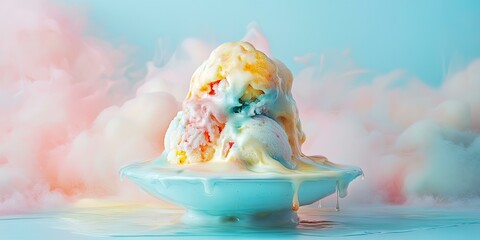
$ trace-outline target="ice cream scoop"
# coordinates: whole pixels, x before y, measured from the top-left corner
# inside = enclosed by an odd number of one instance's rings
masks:
[[[337,165],[320,156],[305,156],[300,150],[306,136],[302,130],[296,104],[291,94],[292,74],[281,62],[272,60],[249,43],[245,42],[232,42],[221,44],[195,72],[191,80],[189,92],[183,103],[183,108],[170,123],[165,138],[165,150],[161,157],[148,163],[133,165],[124,169],[123,173],[147,191],[161,198],[165,198],[178,203],[193,211],[215,216],[234,215],[249,219],[258,212],[269,212],[281,210],[289,211],[298,209],[299,205],[307,204],[324,197],[338,190],[341,197],[345,196],[347,186],[353,179],[362,174],[360,168]],[[265,184],[271,184],[266,189],[276,189],[277,198],[291,197],[290,209],[285,209],[285,203],[264,197],[254,200],[270,204],[263,207],[254,207],[250,204],[231,204],[237,198],[244,198],[257,191],[265,191]],[[195,192],[198,202],[186,199],[182,190]],[[198,193],[199,189],[184,183],[200,182],[204,187],[205,193]],[[239,190],[228,194],[232,189],[223,189],[231,183]],[[244,181],[253,182],[258,181],[263,186],[249,185]],[[323,188],[309,191],[304,189],[312,189],[313,183]],[[205,201],[217,202],[209,206]],[[157,186],[155,182],[160,182],[162,187]],[[291,188],[283,189],[290,184]]]
[[[184,102],[183,109],[172,122],[167,133],[165,149],[167,153],[167,160],[172,163],[185,164],[213,161],[238,161],[251,171],[264,171],[257,164],[272,165],[274,161],[280,162],[283,167],[295,170],[302,157],[300,146],[305,140],[305,136],[302,130],[296,105],[291,95],[292,77],[290,72],[283,64],[273,61],[250,44],[246,42],[233,42],[223,44],[213,51],[208,60],[203,63],[193,75],[190,86],[190,90]]]

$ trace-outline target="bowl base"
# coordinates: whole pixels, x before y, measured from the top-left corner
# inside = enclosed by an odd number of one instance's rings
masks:
[[[299,220],[297,213],[291,210],[282,210],[270,212],[231,212],[227,213],[223,212],[214,212],[194,210],[187,210],[182,220],[185,224],[194,225],[220,225],[243,226],[260,227],[291,226],[295,226],[298,224]]]

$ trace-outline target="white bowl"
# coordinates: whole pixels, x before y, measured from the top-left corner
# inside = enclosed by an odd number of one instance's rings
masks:
[[[296,223],[298,219],[294,211],[298,206],[310,204],[332,194],[339,188],[346,188],[351,181],[363,173],[357,168],[343,168],[335,170],[312,173],[286,175],[282,174],[252,174],[231,176],[227,175],[215,176],[204,174],[184,174],[181,170],[160,166],[152,166],[156,163],[149,162],[140,164],[133,164],[122,169],[122,175],[127,177],[145,191],[156,197],[182,206],[188,210],[184,221],[191,223],[234,223],[247,225],[265,223],[277,225],[287,223]],[[298,200],[298,205],[294,203]]]

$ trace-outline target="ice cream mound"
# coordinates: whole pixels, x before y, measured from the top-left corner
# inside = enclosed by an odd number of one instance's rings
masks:
[[[298,148],[305,138],[300,126],[296,106],[290,92],[292,78],[290,72],[280,63],[275,62],[246,42],[224,43],[212,52],[208,60],[202,64],[194,74],[191,81],[190,90],[184,102],[183,109],[171,123],[166,135],[165,147],[168,161],[173,164],[185,165],[206,162],[228,162],[235,163],[253,171],[263,171],[265,166],[280,167],[279,163],[289,169],[295,169],[297,165],[295,160],[299,155]]]
[[[207,210],[211,214],[221,208],[217,215],[223,215],[228,210],[236,209],[237,213],[242,209],[250,211],[271,211],[288,207],[287,201],[279,200],[292,193],[292,209],[297,210],[299,205],[311,203],[338,190],[340,198],[345,196],[348,183],[363,173],[359,168],[336,165],[321,156],[305,156],[301,151],[301,146],[306,139],[301,127],[297,107],[291,93],[293,77],[291,73],[281,62],[270,59],[247,42],[232,42],[220,45],[196,71],[192,77],[188,94],[183,103],[183,108],[171,122],[165,136],[165,151],[159,158],[147,163],[130,165],[121,172],[153,195],[175,201],[191,209]],[[266,203],[263,207],[247,201],[239,205],[235,199],[251,196],[249,191],[265,192],[260,187],[248,179],[278,187],[278,196],[271,192],[258,202]],[[199,182],[203,184],[206,195],[189,183]],[[211,188],[214,184],[218,185],[217,197],[213,197]],[[196,192],[197,200],[191,198],[186,192]],[[292,191],[283,188],[283,184],[292,185]],[[309,181],[300,193],[300,201],[298,195],[302,184]],[[234,186],[238,189],[233,192],[227,186]]]
[[[270,59],[247,42],[233,42],[223,44],[213,51],[208,59],[197,69],[192,78],[189,92],[183,104],[183,111],[180,111],[170,125],[165,138],[165,155],[167,161],[172,164],[202,168],[199,164],[204,163],[227,163],[237,170],[246,170],[256,172],[280,172],[300,170],[313,170],[311,162],[315,162],[326,165],[333,165],[322,157],[306,157],[301,152],[301,145],[305,140],[305,135],[302,130],[295,101],[291,95],[292,75],[288,69],[280,62]]]

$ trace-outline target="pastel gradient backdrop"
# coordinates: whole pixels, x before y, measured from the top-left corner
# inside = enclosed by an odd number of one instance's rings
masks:
[[[221,1],[216,0],[196,1],[190,0],[168,1],[146,0],[141,1],[129,0],[120,1],[108,0],[103,1],[87,0],[65,0],[65,2],[78,4],[86,8],[89,19],[96,28],[109,39],[131,43],[138,47],[139,55],[145,59],[151,59],[159,39],[164,39],[170,48],[176,47],[180,41],[188,37],[196,37],[215,42],[236,41],[242,38],[249,22],[256,21],[270,41],[272,51],[275,57],[282,60],[294,71],[298,71],[301,67],[292,57],[312,52],[321,53],[341,52],[349,48],[356,62],[361,66],[380,73],[398,69],[404,69],[418,76],[425,82],[437,85],[452,71],[457,71],[474,59],[480,56],[480,2],[473,0],[446,1],[424,0],[418,1],[342,0],[338,1],[312,0],[291,1],[285,0],[271,0]]]
[[[478,204],[480,196],[480,105],[480,1],[228,1],[117,1],[3,0],[0,13],[0,214],[28,212],[41,209],[55,209],[86,198],[146,201],[151,199],[127,181],[121,182],[118,172],[123,165],[153,159],[162,153],[164,134],[170,121],[179,109],[187,91],[191,74],[206,59],[213,48],[225,41],[247,40],[270,56],[282,60],[293,71],[295,78],[292,92],[297,102],[307,140],[303,149],[306,154],[323,154],[334,162],[361,166],[365,173],[365,181],[353,182],[347,204],[426,204],[467,202]]]

